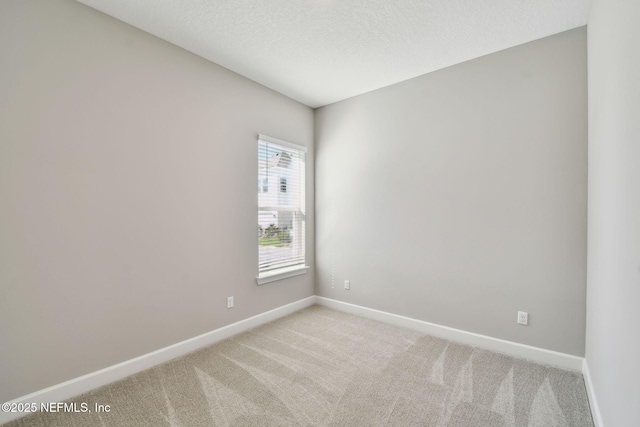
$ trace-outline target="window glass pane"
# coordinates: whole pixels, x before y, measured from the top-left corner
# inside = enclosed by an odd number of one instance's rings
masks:
[[[304,208],[305,203],[304,184],[304,152],[268,141],[259,140],[258,147],[258,234],[259,256],[259,274],[273,271],[281,268],[305,264],[305,221]]]

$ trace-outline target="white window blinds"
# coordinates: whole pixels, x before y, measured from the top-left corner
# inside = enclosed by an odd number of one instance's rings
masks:
[[[263,135],[259,135],[258,146],[258,233],[259,255],[259,277],[270,274],[282,269],[305,265],[305,147],[283,141]]]

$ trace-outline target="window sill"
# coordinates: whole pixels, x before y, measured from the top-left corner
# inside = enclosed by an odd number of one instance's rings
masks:
[[[298,265],[298,266],[289,267],[276,270],[259,275],[256,279],[258,285],[261,285],[272,282],[299,275],[305,274],[310,267],[303,265],[302,266]]]

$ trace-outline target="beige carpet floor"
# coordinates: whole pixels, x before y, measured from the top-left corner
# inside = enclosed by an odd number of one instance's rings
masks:
[[[39,413],[11,422],[8,426],[359,426],[539,427],[564,426],[593,427],[582,375],[577,373],[542,365],[441,339],[318,306],[314,306],[188,355],[80,396],[71,401],[93,408],[95,404],[110,405],[110,413]]]

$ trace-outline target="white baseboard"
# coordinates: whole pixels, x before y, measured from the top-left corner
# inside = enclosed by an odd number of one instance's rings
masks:
[[[323,297],[316,296],[316,303],[333,309],[358,315],[398,326],[416,330],[423,333],[513,356],[526,359],[540,363],[580,372],[583,367],[583,357],[576,356],[531,346],[491,337],[423,321],[378,310],[368,308]]]
[[[596,397],[595,390],[591,378],[590,372],[588,366],[586,358],[583,363],[582,371],[591,410],[593,421],[595,427],[604,427],[602,421],[598,403]]]
[[[153,367],[220,341],[310,306],[315,303],[315,296],[311,296],[209,332],[106,368],[102,369],[18,398],[7,403],[35,403],[60,402],[89,391]],[[0,412],[0,425],[28,414],[26,413]]]

